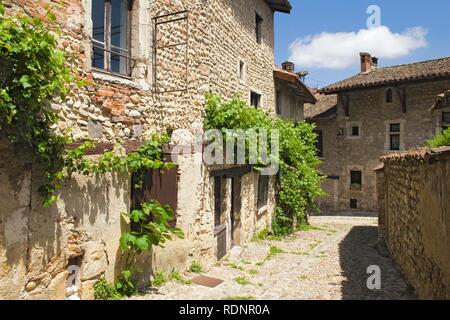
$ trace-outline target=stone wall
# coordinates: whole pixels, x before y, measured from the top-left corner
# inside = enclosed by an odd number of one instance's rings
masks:
[[[324,187],[329,196],[321,200],[320,204],[323,211],[350,211],[350,199],[357,199],[358,207],[355,211],[377,211],[376,184],[376,177],[373,171],[380,164],[379,157],[391,153],[387,148],[389,123],[401,123],[401,130],[402,150],[419,147],[425,145],[426,141],[440,131],[441,110],[432,110],[438,94],[447,91],[450,86],[450,81],[431,81],[422,83],[407,84],[407,112],[403,114],[399,95],[394,87],[394,99],[392,103],[385,103],[386,91],[390,88],[384,87],[348,92],[350,101],[350,116],[346,117],[342,103],[338,103],[337,117],[327,120],[321,120],[315,121],[318,130],[322,130],[324,141],[324,157],[320,166],[322,173],[337,178],[337,189],[334,182],[326,181]],[[350,174],[351,170],[362,171],[362,190],[350,190]],[[359,126],[360,137],[351,137],[351,126]]]
[[[378,184],[380,204],[380,238],[385,239],[392,257],[409,282],[415,289],[419,297],[425,299],[450,299],[450,148],[445,148],[429,150],[425,149],[383,157],[384,170],[378,170]]]

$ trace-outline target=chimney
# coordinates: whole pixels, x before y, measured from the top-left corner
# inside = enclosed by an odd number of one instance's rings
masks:
[[[291,62],[287,61],[283,63],[282,64],[282,69],[285,71],[293,73],[295,72],[295,64]]]
[[[361,61],[361,73],[366,73],[371,71],[372,62],[372,58],[370,54],[368,53],[360,53]]]

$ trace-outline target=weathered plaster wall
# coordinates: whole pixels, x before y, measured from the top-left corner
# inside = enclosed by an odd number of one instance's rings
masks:
[[[275,86],[276,94],[280,96],[277,99],[280,105],[280,116],[284,119],[290,119],[296,121],[300,121],[304,120],[304,107],[303,100],[298,95],[298,88],[292,88],[288,82],[280,80],[275,80]]]
[[[380,165],[379,157],[391,153],[386,147],[389,123],[394,122],[402,124],[402,150],[423,146],[436,133],[442,110],[429,111],[436,101],[437,95],[448,90],[450,86],[450,81],[436,81],[416,84],[409,84],[407,94],[407,112],[403,115],[400,99],[394,88],[394,99],[392,103],[385,103],[387,87],[350,92],[350,115],[346,119],[343,105],[338,104],[337,118],[317,121],[317,129],[322,130],[324,137],[324,157],[321,169],[324,174],[339,177],[337,196],[339,200],[337,208],[334,201],[334,196],[323,199],[321,205],[325,211],[331,208],[336,208],[332,211],[350,211],[350,199],[358,199],[358,211],[377,211],[376,184],[376,177],[373,169]],[[362,170],[362,191],[350,190],[350,170]],[[360,126],[360,137],[351,137],[350,132],[352,125]],[[326,182],[325,188],[327,193],[332,194],[335,187],[330,182]]]
[[[411,153],[384,159],[384,171],[379,171],[381,203],[380,220],[380,236],[385,238],[391,255],[421,299],[450,299],[450,166],[450,151],[448,147],[447,150],[430,154],[417,154]]]
[[[210,91],[223,94],[227,99],[239,93],[243,98],[249,98],[251,89],[262,94],[262,108],[274,112],[273,49],[273,13],[264,0],[243,1],[219,0],[210,1],[194,0],[134,1],[132,16],[132,57],[137,60],[130,79],[96,71],[91,68],[91,0],[69,0],[64,7],[55,7],[54,11],[63,31],[59,40],[60,48],[75,57],[71,64],[75,73],[87,80],[87,85],[79,88],[74,84],[65,100],[55,99],[51,105],[62,119],[53,129],[78,141],[89,138],[101,142],[124,143],[131,140],[146,140],[152,132],[173,129],[201,130],[204,116],[204,95]],[[80,264],[82,285],[79,292],[83,298],[92,298],[92,284],[103,274],[112,282],[120,269],[120,255],[117,244],[121,233],[120,213],[130,210],[130,177],[114,176],[91,178],[75,176],[67,182],[60,194],[58,205],[47,211],[41,208],[37,192],[40,177],[37,168],[17,162],[12,150],[7,151],[1,154],[0,165],[2,169],[0,191],[2,195],[0,214],[0,248],[1,252],[0,291],[1,298],[65,298],[69,263]],[[149,273],[155,270],[169,272],[174,268],[183,270],[195,259],[206,266],[215,263],[216,245],[214,234],[213,186],[208,167],[194,163],[193,156],[180,157],[180,172],[178,223],[187,235],[186,240],[177,240],[168,244],[166,250],[156,249],[145,261],[149,266]],[[153,17],[188,9],[189,15],[187,27],[181,22],[161,27],[158,34],[157,44],[164,44],[186,40],[188,45],[177,50],[164,50],[158,54],[156,81],[153,76]],[[38,7],[33,2],[21,0],[5,0],[8,15],[44,16],[44,4],[54,4],[49,0],[42,0]],[[273,204],[262,217],[249,222],[247,240],[256,229],[255,223],[268,227]],[[255,33],[255,10],[264,18],[262,44],[257,44]],[[245,82],[238,79],[239,59],[245,60],[247,66]],[[256,201],[257,189],[253,188],[245,196]],[[187,48],[187,56],[181,55],[182,50]],[[181,90],[173,92],[164,92],[172,89]],[[182,90],[187,81],[187,90]]]

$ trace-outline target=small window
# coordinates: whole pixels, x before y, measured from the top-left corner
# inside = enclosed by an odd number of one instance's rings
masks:
[[[321,130],[316,130],[318,131],[314,131],[317,135],[316,145],[317,153],[317,157],[322,158],[323,158],[324,155],[323,150],[323,131]]]
[[[351,129],[351,135],[354,137],[359,137],[360,133],[360,128],[357,126],[353,126]]]
[[[131,0],[97,0],[92,2],[92,22],[93,26],[92,39],[92,67],[113,73],[129,76],[131,75],[131,34],[130,30],[131,26]]]
[[[258,44],[261,44],[262,42],[262,26],[263,20],[261,16],[257,13],[255,13],[256,28],[255,30],[256,36],[256,40]]]
[[[397,123],[393,124],[390,124],[390,135],[389,133],[390,142],[389,140],[390,146],[390,150],[395,151],[396,151],[400,150],[401,140],[401,125]]]
[[[251,104],[251,106],[258,108],[261,106],[261,95],[257,93],[252,91],[251,94],[250,100]]]
[[[258,189],[258,198],[257,202],[258,210],[262,209],[267,206],[268,202],[268,196],[269,180],[269,176],[261,175],[259,176]]]
[[[214,180],[214,214],[215,212],[214,221],[215,227],[219,226],[221,225],[221,221],[222,191],[222,178],[217,176]]]
[[[351,190],[361,190],[362,186],[362,172],[360,171],[351,171],[350,174],[350,186]]]
[[[277,91],[276,92],[276,113],[277,115],[281,115],[282,111],[282,103],[281,99],[282,101],[281,91],[279,90]]]
[[[450,112],[443,112],[442,115],[442,126],[443,130],[445,130],[449,128],[450,126]]]
[[[393,91],[392,89],[388,89],[386,93],[386,103],[392,103],[393,101]]]
[[[244,61],[240,60],[239,65],[239,79],[243,81],[245,80],[245,71],[246,65]]]
[[[446,104],[449,105],[450,105],[450,96],[449,94],[446,98]]]
[[[357,209],[358,207],[358,203],[357,199],[350,199],[350,208],[353,209]]]

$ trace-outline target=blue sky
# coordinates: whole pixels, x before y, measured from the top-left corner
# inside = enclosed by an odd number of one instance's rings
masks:
[[[393,65],[450,56],[450,1],[445,0],[412,1],[402,0],[290,0],[294,11],[289,15],[277,13],[275,21],[275,53],[276,63],[280,64],[289,58],[296,61],[297,71],[306,70],[310,72],[307,84],[313,86],[323,86],[343,79],[359,72],[359,51],[379,51],[376,55],[380,56],[379,66]],[[381,10],[381,27],[368,33],[367,28],[367,20],[369,16],[366,11],[370,5],[377,5]],[[335,61],[332,65],[325,64],[319,67],[318,61]],[[294,50],[290,49],[291,44],[299,39]],[[329,33],[320,37],[323,32]]]

